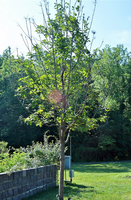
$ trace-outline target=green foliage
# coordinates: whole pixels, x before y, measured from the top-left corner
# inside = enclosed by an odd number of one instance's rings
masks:
[[[83,17],[81,23],[80,18],[81,1],[77,1],[75,7],[72,7],[72,11],[68,15],[66,11],[69,5],[64,2],[60,4],[56,2],[55,6],[56,14],[54,20],[49,16],[45,26],[39,25],[36,27],[36,31],[42,38],[40,43],[32,44],[33,51],[28,53],[28,59],[24,59],[18,58],[17,63],[18,67],[17,69],[18,73],[24,75],[19,80],[19,85],[16,91],[18,97],[24,102],[26,107],[31,113],[28,117],[25,118],[25,122],[29,124],[35,123],[36,125],[42,127],[44,123],[49,126],[52,125],[57,126],[60,131],[59,127],[65,127],[64,134],[69,128],[73,130],[78,129],[82,131],[94,128],[99,120],[103,120],[100,115],[98,120],[93,118],[94,113],[98,109],[94,107],[94,111],[88,115],[90,109],[92,108],[95,101],[100,102],[98,97],[96,101],[97,92],[91,84],[92,76],[96,71],[92,66],[95,59],[95,54],[91,55],[90,51],[88,50],[87,45],[90,42],[88,33],[89,29],[88,23]],[[61,100],[57,103],[51,102],[49,96],[51,92],[56,90],[60,92],[62,96]],[[83,111],[86,107],[86,112]],[[64,122],[64,125],[60,124]]]
[[[1,141],[0,142],[0,153],[1,155],[7,152],[8,150],[7,145],[9,144],[7,142]]]
[[[20,152],[20,150],[19,149],[15,150],[13,154],[11,156],[9,152],[10,152],[10,148],[8,149],[7,147],[8,143],[3,141],[1,141],[0,144],[0,173],[2,172],[9,171],[12,167],[18,163],[21,163],[21,168],[20,166],[21,170],[25,162],[24,159],[25,161],[25,153]],[[19,167],[18,168],[19,170]]]
[[[124,49],[123,45],[117,45],[117,47],[115,47],[111,48],[111,47],[107,45],[104,49],[99,52],[99,56],[101,56],[101,59],[95,63],[94,68],[98,68],[100,69],[100,73],[95,77],[95,86],[99,91],[100,89],[100,97],[105,105],[108,105],[108,108],[113,109],[120,106],[119,102],[121,103],[126,96],[127,94],[128,84],[128,80],[130,76],[129,66],[130,60],[130,53],[127,52],[127,49]],[[108,98],[105,97],[108,96]],[[106,89],[109,88],[108,90]]]
[[[32,146],[27,146],[26,148],[22,148],[22,147],[18,149],[13,148],[13,152],[14,153],[10,154],[11,149],[6,149],[7,143],[5,142],[1,142],[1,146],[0,147],[1,151],[0,156],[0,173],[3,172],[11,173],[11,172],[23,169],[30,168],[47,165],[53,164],[57,164],[58,163],[58,159],[60,155],[60,142],[56,137],[55,140],[55,144],[52,140],[49,144],[48,139],[52,136],[46,136],[45,134],[44,139],[44,144],[37,142],[38,143],[34,143],[33,141]],[[67,150],[66,148],[65,151]]]
[[[35,126],[35,125],[31,126],[27,126],[26,122],[25,124],[22,118],[26,118],[28,116],[28,112],[20,102],[20,98],[19,100],[15,95],[14,97],[15,93],[14,87],[18,86],[18,79],[19,77],[17,72],[17,68],[16,61],[12,58],[13,59],[8,59],[9,53],[3,53],[3,63],[0,70],[0,86],[1,84],[0,91],[0,114],[1,112],[0,119],[0,140],[3,140],[8,142],[9,146],[15,146],[13,147],[18,148],[21,146],[25,146],[30,145],[32,141],[43,140],[43,132],[47,131],[45,125],[41,128]]]
[[[102,135],[100,139],[100,141],[98,145],[101,150],[104,151],[110,151],[115,149],[116,145],[115,144],[115,140],[109,135]]]
[[[101,55],[101,59],[96,61],[93,67],[100,68],[100,73],[95,77],[94,82],[95,88],[98,93],[102,103],[109,108],[108,112],[106,113],[107,117],[104,124],[100,119],[99,125],[97,125],[96,129],[89,131],[84,134],[76,133],[72,133],[73,138],[74,142],[73,149],[73,161],[80,160],[88,161],[105,160],[127,160],[131,159],[131,146],[130,142],[131,138],[131,131],[130,126],[131,128],[130,120],[131,114],[130,109],[131,111],[130,90],[131,84],[130,80],[131,72],[130,68],[131,66],[131,54],[127,52],[121,44],[116,47],[112,48],[108,46],[99,52],[98,58]],[[106,111],[103,109],[99,109],[99,115],[103,114]],[[107,92],[106,88],[110,88]],[[99,104],[94,104],[95,106]],[[77,152],[75,155],[75,150]],[[76,142],[79,141],[79,143]]]
[[[130,131],[130,111],[131,105],[129,99],[130,93],[129,95],[130,80],[131,70],[130,72],[131,54],[129,53],[128,53],[127,49],[124,49],[123,45],[117,45],[117,47],[110,48],[109,46],[105,46],[107,47],[101,51],[100,52],[100,56],[101,54],[102,58],[97,66],[102,66],[102,70],[99,76],[100,80],[104,80],[100,82],[96,81],[96,82],[101,84],[101,90],[103,90],[100,94],[104,102],[104,96],[106,92],[105,92],[104,88],[108,86],[110,89],[107,100],[105,102],[109,107],[110,111],[108,113],[108,120],[107,122],[101,130],[99,146],[100,148],[105,150],[104,154],[111,155],[108,157],[113,157],[111,156],[112,154],[114,158],[121,159],[130,159],[130,136],[131,138]]]
[[[58,160],[60,153],[60,142],[57,138],[53,136],[55,140],[55,145],[53,139],[49,144],[48,139],[52,136],[48,136],[44,135],[44,146],[43,144],[38,142],[36,143],[34,143],[33,141],[32,146],[28,146],[27,148],[22,149],[22,151],[26,152],[26,158],[25,156],[26,162],[28,167],[36,167],[44,165],[55,164],[59,163],[58,162]]]
[[[94,92],[86,104],[85,109],[75,125],[72,133],[72,143],[73,161],[78,161],[115,160],[130,159],[131,151],[130,139],[131,127],[130,123],[131,115],[130,108],[131,110],[131,82],[130,78],[131,70],[131,64],[130,53],[122,46],[118,46],[113,48],[107,47],[100,51],[98,57],[101,56],[100,60],[95,61],[93,72],[95,73],[96,68],[100,69],[99,75],[95,76],[94,83],[94,88],[90,88],[89,91],[95,90]],[[10,84],[12,74],[9,69],[9,61],[12,62],[12,67],[14,67],[14,73],[17,72],[17,78],[15,84],[19,86],[18,79],[21,73],[26,74],[26,69],[24,72],[24,65],[22,70],[19,69],[18,62],[21,63],[21,59],[7,59],[8,56],[7,51],[4,55],[3,64],[0,70],[1,71],[0,82],[1,86],[0,91],[0,110],[1,114],[0,119],[0,137],[9,143],[9,145],[16,147],[23,146],[27,146],[27,144],[31,144],[31,141],[43,140],[42,134],[45,130],[50,129],[51,133],[56,135],[57,129],[43,126],[39,116],[42,115],[44,110],[49,111],[52,106],[50,100],[44,97],[43,93],[39,94],[36,85],[32,86],[31,86],[32,82],[30,80],[30,85],[33,89],[33,91],[29,89],[31,93],[27,96],[37,98],[37,101],[33,100],[32,104],[33,108],[26,102],[26,108],[32,111],[38,107],[38,116],[36,112],[32,117],[37,123],[37,125],[42,125],[41,129],[32,125],[28,126],[23,122],[22,117],[26,118],[28,116],[28,112],[23,108],[14,94],[14,92]],[[59,109],[58,105],[53,104],[53,110],[48,113],[43,113],[48,119],[53,120],[55,114],[58,120],[59,112],[56,110]],[[72,109],[67,107],[67,113],[69,117],[66,118],[70,124],[75,115],[71,118]],[[36,65],[37,69],[41,75],[43,84],[46,77],[42,72],[40,66]],[[28,66],[28,70],[36,80],[36,84],[39,80],[34,71]],[[101,108],[99,98],[101,99],[102,104],[104,104],[104,100],[109,109],[107,113],[105,109]],[[91,118],[99,107],[99,110],[93,119]],[[77,102],[82,103],[82,99],[79,98]],[[49,125],[52,121],[44,121]],[[100,120],[103,118],[106,123],[104,123]],[[105,118],[104,114],[105,112],[108,118]],[[103,85],[105,81],[108,86]],[[109,97],[105,100],[106,95]],[[108,94],[106,89],[109,89]],[[39,85],[40,88],[44,86]],[[26,62],[29,63],[28,59]],[[79,129],[80,132],[76,131]],[[72,101],[73,103],[73,96]]]
[[[0,54],[0,68],[3,63],[3,58]]]
[[[11,173],[11,172],[19,170],[24,169],[26,168],[25,155],[26,154],[19,151],[21,150],[15,150],[13,154],[10,157],[9,153],[5,153],[2,158],[1,160],[0,158],[0,173],[3,172]]]

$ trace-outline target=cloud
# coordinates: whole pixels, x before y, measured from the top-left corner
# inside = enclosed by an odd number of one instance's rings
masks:
[[[128,16],[127,21],[131,22],[129,21],[131,21],[131,16]]]
[[[131,43],[131,30],[125,30],[121,31],[112,31],[110,35],[111,38],[118,44],[127,44]]]

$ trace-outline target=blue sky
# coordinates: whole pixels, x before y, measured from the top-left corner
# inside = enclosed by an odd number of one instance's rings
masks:
[[[102,48],[104,48],[106,44],[109,44],[112,48],[118,44],[124,44],[124,47],[131,51],[131,0],[97,0],[97,5],[93,23],[92,30],[96,30],[96,38],[93,45],[93,48],[96,48],[100,46],[102,41],[104,41]],[[15,54],[17,48],[19,49],[19,53],[23,53],[26,54],[27,50],[24,44],[20,35],[22,32],[17,24],[18,22],[25,30],[25,22],[24,17],[33,17],[38,24],[42,24],[42,20],[41,11],[39,5],[42,1],[38,0],[0,0],[0,56],[8,46],[11,46],[12,50]],[[86,17],[91,16],[93,11],[93,0],[83,0],[84,12]],[[50,11],[53,15],[54,11],[53,7],[55,0],[49,0]],[[72,4],[76,0],[72,0]]]

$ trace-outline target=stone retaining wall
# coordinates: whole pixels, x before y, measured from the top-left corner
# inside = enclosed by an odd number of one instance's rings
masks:
[[[57,166],[55,165],[46,165],[48,166],[43,166],[36,168],[32,168],[18,171],[14,172],[10,175],[8,175],[5,173],[0,173],[0,200],[20,200],[23,198],[25,198],[35,194],[40,191],[45,190],[50,187],[52,187],[56,186],[57,172]]]

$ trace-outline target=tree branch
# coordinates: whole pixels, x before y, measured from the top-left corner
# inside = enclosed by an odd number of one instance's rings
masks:
[[[65,145],[68,141],[70,136],[70,133],[71,129],[69,129],[67,137],[65,141]]]

